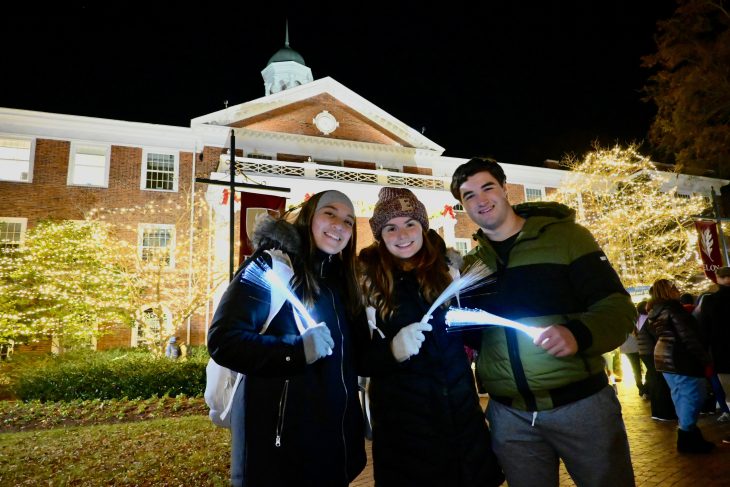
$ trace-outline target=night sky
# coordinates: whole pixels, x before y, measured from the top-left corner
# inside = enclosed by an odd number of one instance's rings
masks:
[[[103,11],[95,7],[72,7],[53,14],[7,14],[1,23],[0,42],[4,47],[0,106],[187,127],[191,119],[223,108],[226,99],[231,106],[263,96],[262,70],[271,56],[284,44],[284,19],[289,18],[290,43],[312,70],[315,79],[330,76],[410,126],[445,148],[445,155],[457,157],[488,155],[506,163],[533,165],[589,150],[593,141],[607,144],[645,141],[655,108],[640,99],[649,71],[640,67],[642,56],[654,52],[655,21],[672,15],[673,1],[582,1],[538,2],[468,2],[482,6],[459,7],[460,2],[421,2],[359,3],[347,12],[340,2],[299,2],[292,9],[275,2],[239,2],[240,7],[177,9],[162,13],[122,7]]]

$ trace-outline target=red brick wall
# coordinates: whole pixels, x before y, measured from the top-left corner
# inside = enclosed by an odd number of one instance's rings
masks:
[[[52,349],[52,343],[51,339],[46,339],[40,341],[28,344],[15,344],[13,352],[14,353],[25,355],[40,355],[50,353]]]
[[[432,169],[430,168],[426,168],[414,166],[403,166],[403,172],[406,173],[411,174],[426,175],[431,176],[432,174]]]
[[[111,145],[108,188],[92,188],[67,185],[68,164],[71,144],[67,141],[38,138],[36,144],[32,183],[0,182],[0,216],[27,218],[29,229],[42,219],[83,219],[85,214],[93,208],[131,208],[155,202],[159,208],[185,207],[185,202],[189,195],[193,154],[189,152],[179,152],[179,188],[177,192],[148,191],[140,189],[143,148]],[[172,212],[143,215],[136,213],[121,214],[113,212],[113,219],[121,237],[135,241],[138,222],[176,224],[176,233],[188,232],[188,218]],[[217,147],[205,147],[199,156],[196,166],[196,177],[208,177],[211,172],[217,169],[222,149]],[[98,347],[102,350],[131,344],[131,330],[125,327],[98,340]],[[205,330],[204,317],[200,314],[193,317],[191,329],[191,343],[204,344]],[[39,350],[50,351],[50,345],[37,344],[17,349],[24,353]],[[198,183],[196,190],[201,197],[208,185]],[[184,338],[187,333],[181,333],[180,337]]]
[[[365,247],[369,246],[374,240],[371,229],[369,223],[369,217],[356,217],[357,235],[357,247],[358,251]]]
[[[377,168],[376,163],[372,162],[363,162],[357,161],[345,160],[343,164],[344,167],[351,168],[371,170],[376,170]]]
[[[411,145],[342,103],[335,98],[328,94],[321,94],[239,122],[232,126],[268,132],[292,133],[313,136],[389,145],[395,145],[399,144],[405,147],[412,147]],[[338,128],[326,136],[318,130],[313,121],[314,117],[325,109],[335,117],[339,123]]]

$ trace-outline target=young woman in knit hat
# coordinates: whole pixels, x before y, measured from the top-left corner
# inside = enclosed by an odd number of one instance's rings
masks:
[[[407,188],[381,188],[370,224],[376,241],[359,254],[363,282],[363,290],[367,305],[375,309],[375,328],[363,362],[364,370],[370,377],[370,408],[373,432],[373,458],[375,485],[379,487],[411,485],[426,486],[490,486],[502,484],[504,477],[490,446],[490,436],[479,402],[471,369],[460,336],[446,333],[443,307],[434,312],[428,323],[419,323],[431,304],[451,282],[444,241],[430,228],[425,206]]]
[[[355,321],[365,321],[356,269],[356,222],[353,205],[347,196],[338,191],[325,191],[314,195],[297,210],[276,220],[267,215],[258,220],[252,240],[256,250],[238,272],[220,301],[208,335],[208,350],[217,364],[246,375],[244,385],[235,391],[231,412],[231,485],[262,486],[347,486],[364,468],[366,461],[362,412],[358,396],[358,379],[354,367]],[[286,303],[275,310],[273,292],[253,284],[243,277],[247,268],[262,258],[271,267],[275,258],[293,272],[292,285],[317,325],[301,330],[290,304]]]

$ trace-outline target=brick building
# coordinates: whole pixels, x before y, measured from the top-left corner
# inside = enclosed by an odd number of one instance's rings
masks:
[[[271,59],[263,71],[264,97],[192,119],[190,127],[179,127],[0,108],[0,240],[5,245],[22,245],[25,231],[42,219],[79,220],[93,208],[131,208],[155,203],[163,207],[184,206],[192,193],[204,198],[210,207],[215,236],[209,247],[195,251],[210,253],[213,268],[225,273],[228,267],[229,213],[225,186],[195,182],[196,178],[229,181],[231,130],[236,136],[236,181],[262,185],[250,193],[283,194],[266,190],[266,186],[289,188],[287,204],[296,205],[309,195],[325,189],[337,189],[349,195],[356,205],[359,248],[372,242],[368,221],[380,187],[393,185],[409,187],[427,206],[431,226],[442,234],[448,245],[465,252],[472,247],[471,235],[476,229],[448,191],[453,170],[467,159],[442,156],[445,149],[328,76],[315,81],[301,56],[286,44]],[[180,223],[179,215],[162,214],[140,216],[130,212],[114,222],[126,227],[127,238],[138,239],[140,256],[150,247],[168,247],[175,256],[177,237],[191,232],[190,223]],[[560,185],[563,170],[504,164],[511,202],[541,199]],[[176,334],[190,344],[203,344],[214,307],[224,288],[220,285],[207,305],[200,308]],[[135,329],[121,329],[99,340],[96,347],[134,346],[141,340]],[[32,345],[35,350],[48,350],[49,342]],[[173,257],[175,267],[186,263]],[[240,220],[238,209],[235,224]]]

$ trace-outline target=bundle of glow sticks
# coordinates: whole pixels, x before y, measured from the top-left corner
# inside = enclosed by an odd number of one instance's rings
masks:
[[[465,330],[483,328],[490,326],[499,326],[516,329],[525,333],[534,339],[542,333],[543,329],[530,326],[492,314],[480,309],[450,307],[446,314],[446,328],[447,332],[461,331]]]
[[[273,293],[280,293],[295,309],[302,318],[304,328],[307,329],[317,324],[301,301],[294,293],[289,284],[284,282],[273,270],[263,258],[258,258],[247,266],[242,276],[242,279]]]
[[[451,282],[447,287],[434,301],[428,311],[423,317],[421,322],[426,323],[430,319],[433,312],[445,302],[459,293],[468,291],[483,283],[481,282],[494,272],[481,261],[477,261],[464,271],[465,272]]]

